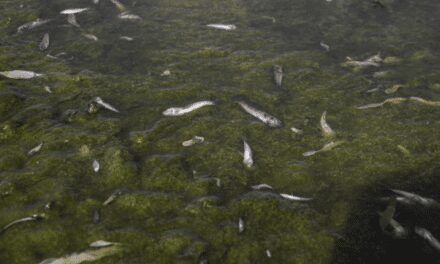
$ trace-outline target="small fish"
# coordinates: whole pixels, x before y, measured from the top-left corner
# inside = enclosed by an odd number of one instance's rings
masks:
[[[30,156],[35,154],[40,151],[43,145],[43,142],[41,143],[35,147],[28,151],[28,155]]]
[[[359,68],[376,67],[380,67],[380,63],[384,60],[380,57],[380,54],[378,54],[371,57],[370,57],[363,61],[356,61],[349,57],[346,57],[346,62],[341,65],[343,66],[350,66]]]
[[[203,107],[206,106],[214,105],[216,104],[212,101],[200,101],[191,104],[184,107],[175,107],[169,108],[164,111],[163,110],[163,115],[168,116],[180,116],[186,114]]]
[[[166,70],[160,75],[163,76],[170,76],[171,75],[171,71],[167,69],[168,70]]]
[[[397,148],[406,156],[410,156],[411,154],[411,152],[405,147],[401,145],[397,145]]]
[[[308,198],[296,196],[288,194],[282,193],[280,193],[280,196],[288,200],[295,201],[309,201],[314,199],[312,198]]]
[[[393,86],[386,89],[385,90],[384,92],[387,94],[391,94],[396,92],[400,89],[404,87],[403,85],[399,84],[395,85],[393,85]]]
[[[0,75],[2,75],[8,78],[13,79],[31,79],[31,78],[44,76],[44,74],[41,74],[30,71],[18,70],[11,70],[13,71],[8,71],[0,72]]]
[[[430,207],[439,206],[440,204],[436,201],[434,199],[428,198],[423,197],[417,194],[412,193],[400,190],[395,189],[391,189],[393,192],[401,196],[406,198],[414,203],[419,204],[423,206]]]
[[[115,108],[109,104],[105,102],[99,97],[95,97],[94,100],[97,104],[102,106],[107,109],[114,112],[119,113],[119,111]]]
[[[40,44],[39,45],[39,49],[42,51],[46,50],[49,46],[50,42],[49,34],[47,33],[45,33]]]
[[[119,18],[123,20],[132,20],[130,21],[142,20],[142,18],[140,16],[132,14],[128,12],[123,12],[118,15]]]
[[[76,14],[81,13],[85,11],[89,10],[89,8],[75,8],[73,9],[67,9],[60,12],[60,14],[68,15],[71,14]]]
[[[110,0],[110,2],[111,2],[120,10],[118,11],[124,12],[126,9],[124,5],[117,0]]]
[[[273,68],[273,78],[275,83],[278,88],[281,88],[282,84],[283,76],[283,70],[281,66],[279,65],[274,65]]]
[[[221,186],[221,179],[219,178],[214,178],[216,182],[216,186],[220,188]]]
[[[273,188],[273,187],[267,184],[263,184],[265,183],[251,186],[252,189],[257,190],[268,189],[272,190]]]
[[[296,127],[291,127],[291,129],[290,127],[291,131],[297,134],[303,134],[303,131],[300,129],[294,128]]]
[[[122,191],[118,190],[114,192],[108,197],[108,198],[105,202],[104,200],[103,206],[106,206],[113,202],[115,199],[121,195],[122,195]]]
[[[204,137],[199,136],[195,136],[191,139],[183,142],[182,144],[184,147],[188,147],[198,143],[203,143],[204,141]]]
[[[244,102],[241,101],[237,103],[248,113],[261,121],[271,127],[281,127],[282,125],[281,121],[273,116],[269,114],[259,110],[251,106]]]
[[[120,39],[122,40],[131,41],[135,40],[131,37],[125,36],[121,36]]]
[[[325,144],[322,148],[318,150],[308,151],[302,154],[305,156],[305,157],[314,155],[320,152],[325,152],[330,150],[338,146],[344,142],[342,141],[335,141],[337,142],[332,141],[332,142]]]
[[[238,224],[239,232],[240,233],[242,233],[244,231],[245,227],[244,221],[240,216]]]
[[[40,220],[45,218],[45,214],[34,214],[34,215],[16,220],[10,223],[5,226],[0,230],[0,234],[4,233],[6,230],[17,224],[26,222]]]
[[[267,248],[265,252],[267,257],[270,258],[272,257],[272,254],[271,253]]]
[[[325,137],[331,137],[335,135],[335,133],[332,129],[328,124],[326,120],[326,116],[327,112],[325,110],[322,115],[320,120],[320,124],[322,132]]]
[[[37,20],[30,22],[24,24],[18,27],[17,31],[19,34],[29,30],[31,30],[35,28],[45,24],[53,20],[49,19],[42,19],[38,18]]]
[[[432,247],[438,251],[440,251],[440,242],[433,236],[431,232],[426,229],[415,226],[415,233],[417,234],[426,240]]]
[[[92,164],[93,169],[95,173],[99,172],[100,168],[100,165],[98,161],[96,160],[94,160]]]
[[[362,110],[364,109],[380,107],[388,103],[394,104],[398,104],[400,103],[408,100],[407,98],[397,97],[393,98],[391,98],[387,99],[380,103],[376,103],[360,106],[355,108]]]
[[[322,41],[321,40],[320,45],[326,52],[329,52],[330,50],[330,46],[325,43]]]
[[[67,22],[72,25],[79,28],[80,26],[76,19],[76,18],[75,14],[68,14],[67,17]]]
[[[89,246],[89,247],[96,248],[107,247],[117,244],[117,243],[105,241],[103,240],[97,240],[99,241],[92,242]]]
[[[418,102],[424,104],[431,106],[440,106],[440,101],[431,101],[423,99],[424,98],[416,97],[413,96],[409,98],[410,100]]]
[[[385,231],[386,227],[390,224],[390,222],[394,215],[396,210],[396,199],[397,198],[393,197],[389,199],[389,203],[387,207],[383,212],[379,212],[379,224],[382,230]]]
[[[81,35],[88,39],[93,41],[97,41],[99,40],[98,37],[94,36],[96,35],[90,34],[83,34]]]
[[[246,167],[251,168],[253,166],[253,162],[252,151],[250,147],[246,141],[244,140],[243,139],[244,147],[243,158],[243,162]]]
[[[212,28],[225,30],[229,31],[237,29],[237,27],[235,25],[231,24],[209,24],[205,26]]]

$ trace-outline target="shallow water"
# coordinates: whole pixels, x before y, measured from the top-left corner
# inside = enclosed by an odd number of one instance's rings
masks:
[[[122,21],[114,4],[107,0],[94,5],[91,0],[51,0],[17,1],[3,0],[0,4],[0,71],[19,69],[44,73],[44,77],[27,80],[14,80],[0,77],[0,228],[17,219],[45,212],[46,219],[19,224],[0,234],[0,263],[35,263],[85,250],[90,243],[97,240],[120,242],[124,247],[120,253],[100,259],[94,263],[198,263],[206,259],[211,263],[383,263],[413,261],[437,263],[440,256],[431,246],[412,231],[414,226],[424,227],[440,239],[439,214],[438,210],[398,205],[395,219],[410,230],[408,239],[394,239],[380,231],[378,213],[387,207],[379,198],[391,195],[389,188],[401,189],[439,200],[440,178],[440,107],[410,101],[362,110],[355,107],[382,102],[387,98],[415,96],[440,102],[440,2],[431,0],[382,0],[383,8],[368,1],[340,0],[224,0],[120,0],[130,12],[142,17],[142,21]],[[272,129],[248,115],[236,104],[240,99],[281,119],[284,127]],[[179,117],[164,117],[161,112],[170,107],[183,106],[201,100],[214,100],[216,104]],[[379,53],[386,60],[381,66],[358,70],[341,65],[347,56],[359,61]],[[87,112],[88,105],[97,95],[120,111],[116,113],[100,108],[94,115]],[[60,10],[90,6],[89,11],[76,15],[80,28],[68,24]],[[53,18],[50,23],[18,35],[17,27],[38,18]],[[254,167],[248,170],[243,163],[243,137],[250,144],[254,155]],[[323,137],[319,123],[323,111],[327,111],[327,121],[337,135],[331,139]],[[273,84],[271,69],[274,64],[283,65],[284,77],[282,89]],[[302,153],[319,149],[331,141],[345,141],[341,146],[306,158]],[[289,201],[280,197],[277,192],[315,198],[310,202]],[[235,24],[238,29],[229,31],[206,28],[209,23]],[[196,135],[205,137],[203,143],[184,148],[181,143]],[[37,48],[45,32],[50,33],[50,46],[44,53]],[[251,186],[262,183],[270,184],[275,191],[253,191]],[[103,202],[118,189],[122,194],[105,207]],[[401,83],[404,87],[392,94],[386,94],[385,89]],[[26,153],[43,141],[43,148],[31,157]],[[99,41],[88,40],[81,34],[95,34]],[[245,229],[239,234],[238,219],[244,219]],[[372,77],[376,71],[388,71],[383,78]],[[96,158],[101,169],[95,174],[92,164]],[[321,40],[331,47],[328,53],[320,45]],[[303,130],[302,134],[292,133],[291,126]],[[133,37],[133,41],[120,40],[121,36]],[[49,86],[54,93],[45,92],[44,86]],[[168,76],[160,76],[166,70],[172,73]],[[265,250],[270,250],[272,257],[267,258]],[[62,53],[58,58],[46,57]]]

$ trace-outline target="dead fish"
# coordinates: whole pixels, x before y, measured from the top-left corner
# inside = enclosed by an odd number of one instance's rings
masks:
[[[110,2],[111,2],[117,7],[119,11],[124,12],[126,9],[124,5],[117,0],[110,0]]]
[[[264,184],[260,184],[251,186],[252,189],[257,190],[268,189],[272,190],[273,188],[273,187],[267,184],[263,183]]]
[[[237,29],[237,27],[235,25],[231,24],[208,24],[205,26],[212,28],[225,30],[229,31]]]
[[[395,189],[391,189],[393,192],[401,196],[406,198],[414,203],[419,204],[424,206],[429,207],[439,206],[440,204],[436,201],[434,199],[428,198],[423,197],[417,194],[412,193],[400,190]]]
[[[80,26],[76,19],[76,18],[75,14],[68,14],[67,17],[67,22],[72,25],[79,28]]]
[[[378,54],[371,57],[370,57],[363,61],[356,61],[349,57],[346,57],[346,62],[343,63],[342,66],[350,66],[359,68],[376,67],[380,67],[380,63],[384,60],[380,57],[380,54]]]
[[[132,14],[128,12],[123,12],[118,15],[119,18],[123,20],[132,20],[130,21],[142,20],[142,18],[140,16]]]
[[[183,142],[182,144],[184,147],[188,147],[198,143],[203,143],[204,141],[204,137],[199,136],[195,136],[191,139]]]
[[[119,243],[113,243],[113,245],[108,246],[89,249],[83,252],[79,253],[74,253],[63,257],[57,258],[52,258],[44,260],[38,264],[79,264],[84,262],[88,262],[95,261],[100,259],[120,252],[123,249]]]
[[[327,112],[325,110],[321,116],[320,123],[320,124],[322,132],[325,138],[326,137],[331,137],[335,135],[335,133],[332,129],[328,124],[326,120],[326,116]]]
[[[45,33],[40,44],[39,45],[39,49],[42,51],[46,50],[49,46],[50,42],[49,35],[48,33]]]
[[[302,134],[303,132],[303,131],[294,127],[289,128],[291,129],[291,131],[297,134]]]
[[[5,226],[0,230],[0,235],[8,229],[17,224],[26,222],[40,220],[45,218],[45,214],[34,214],[34,215],[16,220],[10,223]]]
[[[417,234],[426,240],[432,247],[438,251],[440,251],[440,242],[433,236],[431,232],[426,229],[415,226],[415,233]]]
[[[11,70],[13,71],[8,71],[0,72],[0,75],[2,75],[8,78],[13,79],[31,79],[31,78],[44,76],[44,74],[41,74],[30,71],[18,70]]]
[[[85,11],[89,10],[89,8],[74,8],[72,9],[67,9],[60,12],[60,14],[68,15],[71,14],[76,14],[81,13]]]
[[[330,150],[338,146],[344,142],[342,141],[335,141],[337,142],[332,141],[332,142],[325,144],[322,148],[318,150],[308,151],[302,154],[306,157],[314,155],[320,152],[325,152]]]
[[[242,101],[241,101],[237,103],[248,113],[261,121],[271,127],[281,127],[282,125],[281,121],[273,116],[269,114],[262,111],[258,110],[255,108]]]
[[[214,105],[216,104],[212,101],[200,101],[191,104],[184,107],[175,107],[169,108],[164,111],[163,110],[163,115],[168,116],[180,116],[186,114],[203,107],[206,106]]]
[[[17,33],[22,33],[25,31],[31,30],[35,28],[45,24],[53,20],[49,19],[42,19],[38,18],[37,20],[30,22],[26,23],[22,25],[17,28]]]
[[[89,246],[93,248],[94,248],[108,247],[116,244],[120,244],[118,243],[110,242],[102,240],[97,240],[99,241],[92,242]]]
[[[120,39],[122,40],[131,41],[135,40],[131,37],[125,36],[121,36]]]
[[[251,168],[253,165],[253,158],[252,151],[248,143],[244,140],[243,141],[244,147],[243,158],[243,162],[246,167]]]
[[[244,221],[240,216],[238,224],[239,232],[240,233],[242,233],[244,231],[245,227]]]
[[[384,101],[380,103],[376,103],[360,106],[355,108],[362,110],[364,109],[380,107],[388,103],[394,104],[398,104],[400,103],[409,100],[406,98],[401,97],[397,97],[395,98],[391,98],[387,99]]]
[[[113,202],[115,199],[121,195],[122,195],[122,191],[118,190],[114,192],[108,197],[108,200],[107,198],[105,202],[104,200],[103,206],[106,206]]]
[[[320,45],[326,52],[329,52],[330,50],[330,46],[325,43],[322,41],[321,40]]]
[[[399,84],[395,85],[393,85],[393,86],[386,89],[385,90],[384,92],[387,94],[391,94],[396,92],[400,89],[404,87],[403,85]]]
[[[93,101],[107,109],[114,112],[119,113],[119,111],[115,108],[109,104],[105,102],[99,97],[95,97]]]
[[[410,100],[418,102],[424,104],[431,106],[440,106],[440,101],[431,101],[423,99],[424,98],[416,97],[413,96],[409,98]]]
[[[281,88],[282,84],[283,76],[283,70],[281,66],[279,65],[274,65],[273,68],[273,78],[275,83],[278,88]]]
[[[94,36],[96,35],[90,34],[83,34],[81,35],[88,39],[94,41],[98,41],[98,37]]]
[[[280,193],[280,196],[288,200],[295,201],[309,201],[314,199],[312,198],[308,198],[296,196],[288,194],[282,193]]]
[[[267,257],[270,258],[272,257],[272,254],[271,253],[267,248],[265,252]]]
[[[98,161],[96,160],[94,160],[92,164],[93,169],[95,173],[99,172],[100,168],[100,165]]]
[[[43,142],[41,143],[35,147],[28,151],[28,155],[30,156],[35,154],[40,151],[43,145]]]

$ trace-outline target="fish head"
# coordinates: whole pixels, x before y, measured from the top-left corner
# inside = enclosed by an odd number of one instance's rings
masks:
[[[167,110],[163,111],[163,115],[168,116],[175,116],[179,114],[179,109],[175,108],[168,108],[170,109],[165,109]]]
[[[274,71],[280,73],[284,72],[283,71],[281,66],[279,65],[274,65],[273,68]]]

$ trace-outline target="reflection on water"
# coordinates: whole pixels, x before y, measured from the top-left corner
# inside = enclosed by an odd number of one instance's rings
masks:
[[[5,1],[0,4],[0,145],[0,227],[0,257],[1,263],[38,263],[51,258],[67,261],[79,254],[75,263],[87,260],[102,263],[383,263],[412,260],[430,264],[438,258],[436,239],[440,239],[438,207],[419,203],[425,199],[438,200],[440,144],[439,138],[440,84],[439,49],[440,3],[432,0],[381,0],[377,1],[325,0],[188,1],[80,0]],[[87,245],[100,240],[120,243],[115,251],[106,247],[91,250]],[[404,190],[416,196],[415,200],[393,193],[390,189]],[[405,238],[395,236],[396,222],[405,230]],[[178,109],[179,114],[163,115],[169,108]],[[211,101],[211,106],[197,107],[199,101]],[[395,206],[390,205],[390,197],[397,197]],[[276,118],[282,126],[270,126]],[[45,215],[36,221],[33,215]]]

